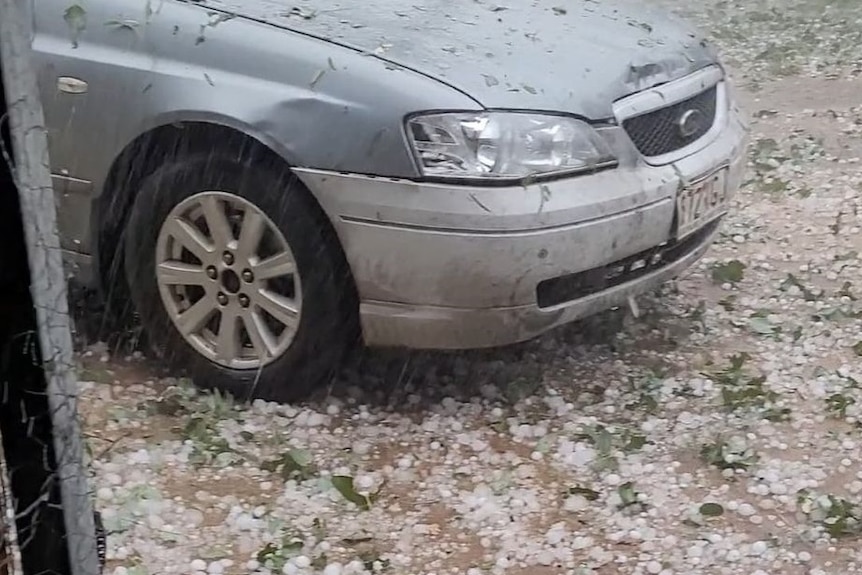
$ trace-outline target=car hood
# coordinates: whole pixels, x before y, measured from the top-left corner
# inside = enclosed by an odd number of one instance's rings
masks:
[[[612,102],[624,96],[678,78],[718,61],[714,50],[700,34],[663,11],[645,6],[643,0],[547,0],[374,0],[365,3],[354,0],[297,0],[288,4],[274,0],[207,0],[204,5],[349,46],[441,80],[470,96],[484,107],[560,111],[598,120],[612,117]]]

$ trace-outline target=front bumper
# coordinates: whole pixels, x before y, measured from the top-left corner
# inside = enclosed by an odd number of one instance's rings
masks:
[[[625,303],[629,297],[644,293],[675,277],[703,256],[717,231],[717,221],[678,245],[671,242],[677,190],[725,166],[729,193],[735,192],[742,179],[747,130],[735,110],[730,112],[720,133],[706,147],[673,163],[654,166],[636,158],[613,170],[542,184],[501,188],[453,186],[297,169],[297,173],[327,212],[341,241],[360,296],[360,316],[367,345],[444,349],[490,347],[525,341],[555,327]],[[668,252],[661,263],[651,263],[659,248]]]
[[[654,289],[677,276],[703,256],[716,232],[714,230],[689,252],[671,264],[641,276],[634,280],[555,306],[543,309],[534,304],[481,309],[471,309],[365,301],[360,306],[364,336],[369,345],[440,349],[459,349],[501,346],[528,340],[559,326],[627,303],[629,297],[636,296]]]

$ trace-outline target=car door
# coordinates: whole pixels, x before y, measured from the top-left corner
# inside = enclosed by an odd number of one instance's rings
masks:
[[[34,0],[32,4],[34,31],[32,46],[45,116],[54,185],[58,200],[58,221],[63,249],[72,254],[89,254],[91,249],[90,217],[92,203],[112,161],[127,142],[129,131],[141,119],[138,103],[142,90],[141,70],[146,70],[154,56],[146,36],[139,32],[154,11],[149,0],[60,0]]]

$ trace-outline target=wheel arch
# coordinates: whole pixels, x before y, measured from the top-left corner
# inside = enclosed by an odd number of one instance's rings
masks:
[[[94,205],[96,227],[94,231],[96,272],[109,311],[123,317],[130,317],[128,287],[123,269],[124,263],[123,249],[125,228],[141,181],[166,160],[217,150],[223,154],[236,154],[237,159],[279,163],[289,168],[298,165],[288,159],[289,153],[276,144],[267,142],[237,126],[227,123],[194,119],[162,123],[142,133],[126,145],[113,161],[105,179],[102,191]],[[315,215],[336,253],[340,265],[349,276],[349,284],[354,293],[346,300],[357,301],[355,282],[335,228],[321,205],[300,179],[296,178],[295,183],[303,192],[308,194],[317,211]]]

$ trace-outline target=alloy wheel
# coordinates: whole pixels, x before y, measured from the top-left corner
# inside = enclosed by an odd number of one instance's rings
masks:
[[[298,328],[301,314],[301,285],[295,259],[282,233],[260,209],[243,197],[220,191],[205,191],[187,198],[175,206],[163,223],[157,239],[155,269],[157,284],[166,311],[173,324],[186,341],[201,355],[222,366],[237,369],[257,369],[279,357],[289,348]]]

